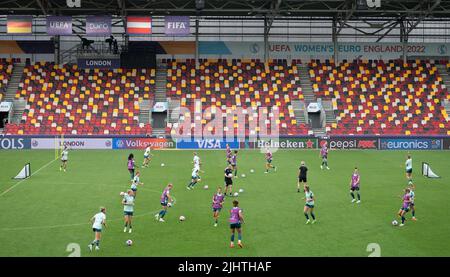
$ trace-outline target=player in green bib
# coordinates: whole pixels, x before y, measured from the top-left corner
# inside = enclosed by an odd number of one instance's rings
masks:
[[[304,214],[307,220],[306,224],[308,224],[311,222],[309,216],[310,215],[312,218],[312,223],[313,225],[316,221],[315,214],[314,216],[314,211],[315,197],[313,193],[310,189],[308,185],[306,185],[304,186],[305,196],[306,197],[302,199],[305,199]]]

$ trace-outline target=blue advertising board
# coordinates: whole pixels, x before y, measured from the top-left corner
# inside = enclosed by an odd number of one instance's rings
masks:
[[[240,144],[237,140],[233,141],[228,141],[217,139],[199,139],[195,140],[195,139],[191,141],[187,141],[181,140],[176,142],[177,149],[224,149],[226,148],[226,144],[229,144],[230,148],[234,149],[238,149]]]
[[[27,138],[13,137],[2,137],[4,138],[0,138],[0,149],[18,149],[16,150],[25,149],[30,149],[31,147],[31,139]]]
[[[442,150],[442,139],[418,138],[381,138],[379,146],[381,150]]]
[[[79,68],[84,69],[92,69],[96,68],[105,69],[110,69],[119,68],[120,66],[120,58],[78,58],[77,60],[77,64]]]

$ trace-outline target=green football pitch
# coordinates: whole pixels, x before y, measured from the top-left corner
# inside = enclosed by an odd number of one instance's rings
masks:
[[[211,199],[216,187],[223,185],[223,172],[225,165],[225,151],[198,151],[202,162],[202,181],[192,192],[186,189],[192,170],[192,151],[165,150],[153,151],[154,157],[149,168],[141,169],[141,180],[145,184],[138,188],[132,234],[123,233],[123,209],[119,192],[126,190],[130,185],[126,162],[129,153],[134,152],[138,166],[142,163],[143,150],[114,150],[108,151],[74,150],[69,153],[68,172],[59,172],[59,161],[54,161],[54,151],[37,150],[5,151],[0,152],[0,256],[68,256],[67,246],[72,243],[80,245],[82,257],[113,256],[349,256],[368,256],[371,252],[367,250],[369,243],[379,244],[381,256],[450,256],[450,185],[448,181],[450,152],[430,151],[412,151],[416,189],[416,222],[408,220],[403,228],[390,225],[401,205],[400,196],[407,183],[404,174],[405,151],[331,151],[329,157],[330,170],[320,170],[319,151],[294,151],[280,150],[274,154],[274,163],[279,170],[264,175],[264,155],[255,150],[241,150],[238,157],[239,177],[235,182],[234,190],[245,189],[238,197],[245,219],[243,226],[243,249],[230,249],[228,215],[232,198],[227,198],[217,227],[213,226]],[[296,192],[297,170],[302,159],[309,166],[308,180],[317,200],[315,212],[318,222],[313,225],[305,225],[303,193]],[[107,207],[107,227],[103,234],[100,251],[89,252],[87,246],[94,237],[89,220],[101,206]],[[155,222],[154,215],[160,208],[159,200],[162,190],[169,181],[174,184],[173,195],[177,202],[168,212],[165,223]],[[362,203],[352,203],[349,194],[349,181],[354,165],[360,168]],[[31,178],[21,181],[12,179],[27,161],[31,163],[33,174]],[[428,162],[441,179],[428,179],[420,175],[422,161]],[[134,242],[131,248],[125,245],[128,238]],[[187,218],[183,223],[178,220],[181,214]],[[208,191],[202,188],[208,184]]]

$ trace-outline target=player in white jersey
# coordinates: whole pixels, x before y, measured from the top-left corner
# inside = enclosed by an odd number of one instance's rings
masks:
[[[100,212],[96,214],[91,218],[92,228],[94,232],[95,236],[94,240],[88,245],[89,250],[92,251],[93,246],[95,245],[95,250],[99,250],[101,248],[99,248],[101,237],[101,233],[104,226],[106,229],[106,210],[104,207],[100,207]]]
[[[201,178],[198,173],[199,173],[199,169],[195,167],[194,166],[191,176],[191,182],[188,184],[187,189],[189,190],[194,189],[194,187],[197,183],[201,181]]]
[[[66,145],[61,153],[61,162],[60,171],[64,170],[64,172],[66,172],[68,159],[68,149]]]
[[[134,196],[136,199],[137,190],[137,186],[140,185],[144,185],[144,183],[142,182],[140,182],[140,171],[137,171],[132,181],[131,188],[132,192],[133,190]]]
[[[204,171],[201,171],[200,166],[201,166],[201,162],[199,157],[196,152],[193,153],[194,155],[193,161],[194,167],[195,168],[200,172],[202,172]]]
[[[406,177],[408,181],[408,185],[411,185],[412,183],[412,175],[413,165],[411,155],[408,155],[405,164]]]
[[[128,229],[129,233],[132,233],[132,219],[134,211],[134,206],[135,204],[134,199],[134,194],[132,190],[128,190],[126,194],[123,195],[122,204],[124,207],[124,222],[125,220],[124,232],[127,232],[127,227],[130,228]]]
[[[150,153],[151,151],[151,147],[149,146],[147,146],[144,153],[144,161],[142,167],[142,168],[147,167],[148,167],[150,161],[152,156],[154,156]]]

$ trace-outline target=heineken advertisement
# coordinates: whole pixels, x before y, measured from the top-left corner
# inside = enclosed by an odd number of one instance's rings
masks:
[[[254,145],[255,148],[264,148],[268,147],[272,148],[291,149],[316,149],[318,145],[318,141],[317,138],[285,138],[273,139],[267,138],[269,139],[260,139],[255,142]]]

